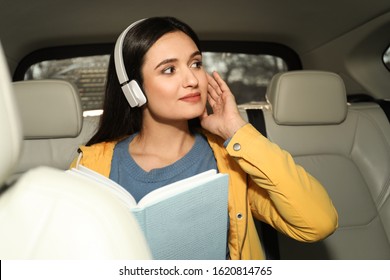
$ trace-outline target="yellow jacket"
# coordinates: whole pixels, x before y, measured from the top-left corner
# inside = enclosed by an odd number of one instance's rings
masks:
[[[320,183],[300,166],[295,164],[291,155],[277,146],[259,133],[251,124],[247,124],[237,131],[225,149],[222,138],[204,131],[216,159],[219,172],[229,174],[229,188],[228,207],[230,223],[229,234],[229,247],[231,259],[264,259],[264,253],[254,224],[253,217],[270,224],[278,230],[295,239],[306,242],[314,242],[325,238],[334,232],[338,225],[338,215],[327,193]],[[116,142],[104,142],[87,147],[81,147],[83,155],[79,163],[108,177],[110,173],[111,161]],[[76,165],[76,159],[71,165]]]

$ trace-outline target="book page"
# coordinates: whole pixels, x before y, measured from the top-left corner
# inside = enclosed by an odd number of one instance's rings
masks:
[[[167,185],[157,189],[149,193],[142,198],[138,203],[138,207],[144,207],[145,205],[149,205],[158,201],[166,199],[174,194],[178,194],[198,185],[213,176],[218,175],[215,169],[210,170],[206,171],[185,179]]]
[[[73,168],[69,170],[66,171],[68,172],[72,172],[79,175],[87,177],[90,179],[95,181],[108,187],[110,191],[124,203],[128,208],[132,208],[136,206],[136,201],[132,195],[125,189],[114,181],[88,168],[81,165],[79,165],[78,168]]]
[[[190,177],[159,188],[149,193],[145,196],[137,203],[133,196],[125,189],[114,181],[86,167],[79,165],[78,168],[73,168],[68,171],[85,176],[108,187],[128,208],[133,208],[138,206],[140,208],[165,199],[171,196],[185,191],[196,186],[205,181],[209,178],[213,176],[218,175],[217,171],[214,169],[209,170]]]

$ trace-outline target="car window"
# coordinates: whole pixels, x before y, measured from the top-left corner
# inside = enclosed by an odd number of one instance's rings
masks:
[[[265,54],[251,54],[224,52],[203,52],[203,63],[207,72],[218,71],[228,84],[235,95],[236,100],[239,105],[265,101],[265,96],[266,88],[273,75],[279,72],[288,70],[286,62],[281,58],[277,56]],[[24,74],[24,80],[35,79],[55,78],[68,80],[74,83],[77,87],[79,91],[84,112],[84,116],[101,114],[103,101],[107,67],[108,67],[109,55],[96,55],[92,56],[85,56],[63,59],[47,60],[36,63],[30,66]]]
[[[107,68],[108,68],[109,55],[97,55],[95,56],[87,56],[64,59],[52,60],[47,60],[31,65],[24,75],[24,80],[43,79],[62,79],[70,81],[77,87],[79,92],[84,116],[94,115],[98,115],[102,113],[103,102]]]
[[[390,45],[385,52],[383,56],[383,61],[388,70],[390,71]]]
[[[265,101],[265,95],[267,86],[274,75],[279,72],[287,71],[287,66],[283,59],[276,56],[270,55],[241,54],[233,53],[222,53],[204,52],[204,63],[206,70],[210,73],[215,70],[225,79],[236,98],[237,104],[243,104],[261,101]]]

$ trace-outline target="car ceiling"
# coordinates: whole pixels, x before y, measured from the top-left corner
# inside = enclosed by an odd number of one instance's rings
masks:
[[[386,14],[389,19],[390,9],[390,0],[369,0],[362,1],[350,0],[330,0],[326,1],[318,0],[243,0],[239,1],[227,0],[194,1],[182,0],[167,0],[163,1],[141,0],[116,0],[112,1],[102,0],[87,1],[75,0],[0,0],[0,39],[12,70],[25,55],[37,49],[54,46],[113,42],[122,30],[137,19],[154,16],[175,16],[191,25],[203,40],[225,40],[268,41],[281,43],[292,48],[302,57],[313,52],[316,48],[368,23],[378,17]]]

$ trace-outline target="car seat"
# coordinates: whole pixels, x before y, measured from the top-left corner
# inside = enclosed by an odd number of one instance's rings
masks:
[[[22,132],[18,107],[15,103],[13,92],[7,65],[0,44],[0,135],[0,187],[0,259],[99,259],[103,260],[112,259],[151,259],[150,250],[140,229],[135,219],[125,206],[106,188],[85,178],[72,175],[62,170],[51,167],[41,166],[33,168],[24,173],[16,182],[8,185],[8,179],[18,162],[22,145]]]

